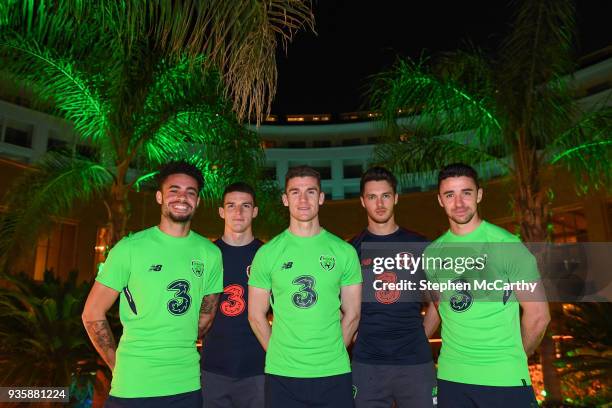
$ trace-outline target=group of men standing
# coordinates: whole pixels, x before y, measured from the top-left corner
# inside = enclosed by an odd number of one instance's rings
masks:
[[[173,162],[160,169],[156,199],[161,208],[161,224],[122,239],[111,251],[100,271],[85,305],[83,321],[94,346],[114,373],[107,407],[235,407],[330,408],[451,407],[531,407],[535,400],[527,368],[527,357],[538,346],[549,319],[547,304],[538,297],[524,293],[504,294],[504,302],[479,302],[472,298],[469,306],[459,311],[443,292],[423,302],[390,300],[361,302],[372,286],[362,286],[362,276],[374,273],[362,249],[366,243],[410,244],[427,242],[425,238],[396,225],[393,207],[398,203],[397,180],[390,171],[377,166],[366,171],[361,178],[361,202],[368,216],[368,227],[348,243],[320,227],[318,213],[325,199],[318,172],[306,165],[288,169],[282,199],[290,214],[289,228],[265,244],[254,237],[251,224],[258,211],[255,191],[247,183],[235,183],[226,187],[219,213],[225,224],[223,236],[213,243],[190,230],[190,222],[198,203],[204,179],[198,169],[184,162]],[[483,197],[476,172],[469,166],[455,163],[440,171],[438,199],[449,219],[450,229],[430,246],[435,249],[445,242],[517,242],[517,237],[479,218],[477,207]],[[123,335],[117,348],[105,315],[119,296]],[[534,258],[526,251],[519,268],[512,268],[509,278],[540,279]],[[436,373],[428,340],[439,325],[441,315],[443,344]],[[429,280],[440,280],[436,270],[424,270]],[[201,360],[195,348],[196,338],[203,338]]]

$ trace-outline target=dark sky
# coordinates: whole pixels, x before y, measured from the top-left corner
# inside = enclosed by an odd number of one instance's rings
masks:
[[[362,96],[368,83],[368,77],[392,65],[398,55],[416,58],[422,54],[429,55],[458,48],[467,40],[489,51],[495,50],[506,33],[511,22],[511,6],[508,1],[496,0],[473,4],[477,2],[461,1],[371,0],[314,0],[317,36],[311,32],[300,32],[289,46],[286,55],[282,51],[277,57],[279,74],[278,89],[273,108],[273,114],[308,113],[335,113],[359,110],[365,102]],[[612,44],[612,30],[609,18],[612,12],[609,1],[587,0],[577,0],[577,20],[578,38],[577,55],[584,55]]]

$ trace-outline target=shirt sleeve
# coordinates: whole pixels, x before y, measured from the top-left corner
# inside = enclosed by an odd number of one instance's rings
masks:
[[[257,287],[262,289],[271,290],[271,269],[265,261],[265,247],[263,247],[259,250],[258,250],[252,262],[250,276],[247,285]]]
[[[130,275],[131,264],[130,247],[129,241],[125,238],[124,238],[111,249],[105,262],[99,265],[96,281],[110,288],[120,292],[127,286]]]
[[[540,274],[538,268],[537,262],[535,257],[523,243],[519,242],[514,243],[506,243],[502,244],[508,249],[505,251],[505,268],[510,282],[524,281],[529,282],[540,280]]]
[[[345,267],[342,276],[341,282],[341,286],[345,286],[358,284],[363,282],[360,262],[355,249],[351,246],[347,244],[347,255],[348,255]]]
[[[220,249],[214,244],[210,253],[210,266],[206,274],[206,280],[205,284],[203,288],[202,297],[210,294],[223,292],[223,268],[222,255]]]

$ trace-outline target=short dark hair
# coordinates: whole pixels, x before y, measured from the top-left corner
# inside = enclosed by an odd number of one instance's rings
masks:
[[[367,182],[374,181],[386,181],[390,184],[392,188],[394,193],[397,193],[397,186],[398,182],[397,179],[392,172],[385,168],[380,166],[376,166],[370,168],[365,172],[363,174],[360,181],[360,194],[363,195],[365,186]]]
[[[475,169],[467,164],[461,163],[454,163],[448,165],[441,169],[438,175],[438,189],[439,189],[441,182],[445,179],[452,177],[459,177],[463,176],[471,178],[475,182],[477,189],[480,188],[479,183],[478,175]]]
[[[189,176],[195,179],[198,185],[198,192],[200,192],[204,185],[204,179],[202,173],[200,169],[194,165],[183,160],[178,161],[173,161],[161,166],[157,175],[157,181],[159,190],[161,190],[162,186],[165,181],[170,175],[177,174],[184,174]]]
[[[311,167],[304,165],[293,167],[287,171],[285,178],[285,188],[287,185],[289,180],[293,178],[300,177],[312,177],[316,179],[320,191],[321,189],[321,178],[320,173]]]
[[[254,207],[257,205],[256,200],[256,195],[255,191],[252,186],[245,182],[235,182],[225,187],[223,192],[221,206],[223,206],[226,195],[233,192],[239,192],[246,193],[251,195],[253,202]]]

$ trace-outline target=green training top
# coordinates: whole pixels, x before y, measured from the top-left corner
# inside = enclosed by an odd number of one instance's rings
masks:
[[[124,238],[111,250],[96,279],[100,283],[120,292],[120,318],[124,329],[117,350],[110,395],[124,398],[164,396],[200,390],[200,378],[199,355],[196,348],[199,314],[203,296],[223,291],[221,254],[219,248],[205,238],[192,231],[185,237],[173,237],[164,233],[156,226]]]
[[[349,358],[343,341],[340,320],[340,286],[360,284],[362,280],[360,264],[355,249],[349,244],[323,229],[313,237],[299,237],[286,230],[259,249],[252,264],[249,285],[271,291],[271,303],[274,314],[271,337],[266,357],[265,373],[290,377],[303,378],[324,377],[351,372]]]
[[[531,384],[525,351],[522,343],[518,302],[513,292],[502,290],[485,290],[474,287],[474,281],[501,282],[534,282],[540,278],[535,258],[515,235],[483,220],[474,231],[462,236],[455,235],[449,230],[430,245],[425,252],[426,257],[449,257],[454,259],[486,255],[483,269],[479,270],[471,264],[472,270],[441,270],[439,266],[425,268],[430,282],[446,283],[460,279],[471,284],[470,290],[452,290],[441,292],[439,311],[442,321],[442,346],[438,362],[438,378],[449,381],[470,384],[492,386],[518,386]]]

